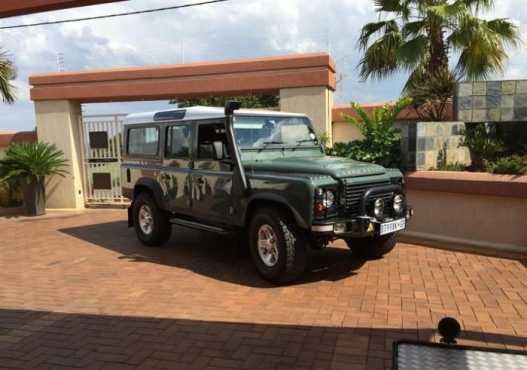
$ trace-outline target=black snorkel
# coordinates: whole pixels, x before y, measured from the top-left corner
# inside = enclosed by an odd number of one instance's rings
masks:
[[[240,109],[241,103],[237,101],[227,101],[225,107],[225,113],[226,119],[225,123],[227,140],[229,145],[232,150],[232,158],[234,162],[234,179],[238,178],[240,183],[241,191],[243,196],[247,195],[249,187],[243,166],[238,148],[237,149],[233,126],[234,122],[234,111]]]

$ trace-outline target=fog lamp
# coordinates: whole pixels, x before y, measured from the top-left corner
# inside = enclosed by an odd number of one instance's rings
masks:
[[[344,223],[336,223],[334,226],[334,232],[338,234],[339,233],[345,233],[346,231],[346,224]]]
[[[393,209],[395,213],[399,215],[402,214],[402,213],[404,209],[404,197],[402,194],[398,194],[394,196],[393,201]]]
[[[379,198],[375,200],[374,205],[374,214],[377,219],[381,219],[383,217],[384,211],[384,200],[381,198]]]

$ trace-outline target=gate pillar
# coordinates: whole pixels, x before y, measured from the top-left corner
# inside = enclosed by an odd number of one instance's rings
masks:
[[[35,101],[35,108],[38,140],[42,142],[51,143],[55,144],[57,148],[64,152],[64,156],[67,160],[67,165],[64,169],[68,172],[63,179],[57,175],[47,180],[46,189],[47,207],[51,209],[70,208],[77,209],[84,208],[83,179],[81,146],[82,144],[79,117],[81,113],[80,103],[74,101],[64,100],[42,101]]]
[[[331,146],[332,140],[332,118],[333,96],[333,89],[323,86],[318,87],[288,88],[280,90],[280,110],[288,112],[301,113],[308,115],[311,119],[315,130],[319,137],[325,136],[327,139],[327,145]]]

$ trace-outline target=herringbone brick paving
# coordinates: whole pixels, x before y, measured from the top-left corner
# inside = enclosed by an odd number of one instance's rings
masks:
[[[516,349],[527,349],[527,269],[524,262],[401,244],[384,259],[365,262],[353,257],[340,242],[319,253],[304,279],[290,286],[276,287],[262,281],[256,274],[247,255],[240,255],[230,240],[200,232],[177,229],[168,245],[161,249],[146,248],[137,243],[133,230],[126,228],[125,211],[99,210],[70,215],[56,215],[34,220],[0,219],[0,369],[9,369],[382,369],[391,368],[392,342],[398,339],[438,340],[435,330],[438,320],[446,315],[456,317],[464,327],[462,343]]]

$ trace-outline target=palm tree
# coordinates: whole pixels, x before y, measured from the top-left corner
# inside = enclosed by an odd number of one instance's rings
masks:
[[[64,153],[53,145],[41,142],[35,142],[33,143],[15,143],[10,145],[5,154],[5,158],[0,161],[0,183],[5,181],[14,180],[19,181],[22,189],[24,201],[24,205],[27,215],[40,215],[45,213],[45,178],[57,175],[64,177],[67,172],[64,168],[67,164],[67,160],[64,157]]]
[[[492,9],[495,0],[374,0],[380,20],[364,25],[358,43],[364,55],[359,65],[362,79],[375,78],[382,79],[400,71],[409,71],[410,76],[404,90],[406,90],[414,83],[418,84],[432,76],[450,73],[458,78],[475,79],[487,78],[492,72],[502,72],[507,58],[506,46],[518,46],[520,39],[518,27],[506,19],[485,20],[478,17],[479,11]],[[452,73],[449,69],[449,56],[452,52],[459,57]]]
[[[16,74],[14,66],[12,62],[8,58],[6,53],[0,49],[0,96],[2,97],[2,101],[8,103],[13,103],[15,99],[15,89],[11,82],[15,78]]]

